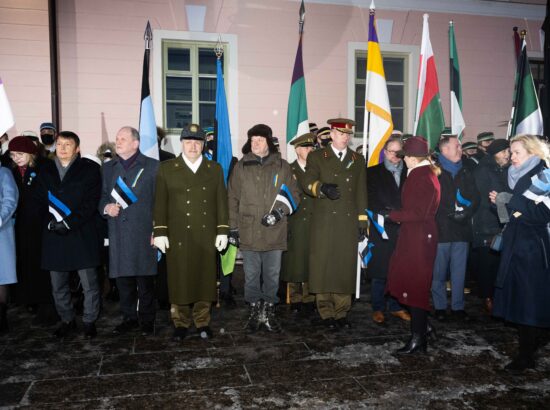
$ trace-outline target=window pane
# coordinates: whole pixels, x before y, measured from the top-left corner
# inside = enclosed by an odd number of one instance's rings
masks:
[[[399,130],[403,132],[407,132],[403,128],[404,119],[403,118],[404,114],[404,110],[401,108],[397,109],[393,109],[391,110],[393,123],[394,123],[394,128],[395,130]]]
[[[199,108],[200,124],[203,129],[207,127],[213,127],[215,124],[215,104],[211,104],[201,103]]]
[[[188,124],[192,122],[192,105],[185,103],[167,103],[167,128],[182,128]]]
[[[166,77],[166,99],[169,100],[192,101],[192,81],[190,77]]]
[[[363,84],[356,84],[355,89],[355,106],[359,106],[363,107],[365,102],[365,85]]]
[[[168,70],[186,71],[190,70],[190,49],[172,48],[168,48]]]
[[[387,84],[388,94],[390,103],[390,107],[403,107],[404,92],[404,88],[403,85],[393,85]]]
[[[386,80],[392,82],[404,82],[404,58],[398,58],[384,57],[383,60],[384,69]]]
[[[366,80],[366,58],[364,57],[357,57],[356,64],[356,79]]]
[[[199,48],[199,74],[216,74],[216,62],[217,58],[215,52],[213,48]],[[222,68],[223,66],[223,56],[222,58]]]
[[[356,134],[360,133],[362,134],[364,126],[364,108],[360,107],[362,108],[356,108],[355,111],[355,123],[356,121],[355,132]]]
[[[215,101],[216,93],[216,78],[199,78],[199,99],[201,102],[206,101]]]

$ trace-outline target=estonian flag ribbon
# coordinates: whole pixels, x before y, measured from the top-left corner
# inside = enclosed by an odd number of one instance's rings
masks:
[[[49,191],[48,192],[49,208],[49,212],[54,216],[57,222],[60,222],[71,214],[71,210],[60,200],[56,197]]]
[[[376,229],[382,237],[384,239],[388,240],[389,238],[385,230],[384,226],[385,220],[384,216],[374,213],[366,208],[367,215]]]
[[[288,215],[289,215],[296,211],[297,207],[292,195],[286,184],[282,184],[280,190],[275,199],[274,206],[276,202],[280,202],[285,205],[288,209],[289,211]]]
[[[138,200],[137,196],[131,190],[120,176],[119,176],[113,189],[111,192],[111,195],[122,208],[125,209],[127,208]]]
[[[469,200],[463,197],[460,192],[460,189],[457,189],[456,200],[458,204],[462,206],[469,207],[472,205],[472,202]]]
[[[363,269],[366,268],[369,262],[372,257],[372,253],[371,250],[374,245],[373,243],[369,243],[367,236],[363,236],[358,245],[358,253],[361,260],[361,266]]]
[[[538,204],[538,203],[543,202],[550,209],[550,169],[545,169],[536,175],[531,177],[532,184],[523,194],[525,197],[534,201]]]

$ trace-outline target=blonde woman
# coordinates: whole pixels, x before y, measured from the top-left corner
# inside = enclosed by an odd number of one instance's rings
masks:
[[[500,265],[495,287],[493,315],[518,325],[519,341],[519,353],[504,369],[516,375],[530,368],[535,368],[535,354],[537,347],[540,328],[550,328],[550,244],[548,225],[550,221],[550,208],[543,202],[536,202],[523,195],[532,185],[531,178],[546,169],[549,157],[547,145],[535,136],[529,135],[518,135],[510,140],[511,160],[512,164],[508,171],[508,184],[513,193],[506,206],[509,217],[509,221],[503,233],[503,245]],[[494,204],[498,195],[494,190],[488,195]]]

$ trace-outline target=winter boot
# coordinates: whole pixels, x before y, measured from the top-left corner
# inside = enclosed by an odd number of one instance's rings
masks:
[[[282,330],[280,325],[275,317],[275,305],[271,303],[264,302],[262,306],[262,312],[261,316],[263,320],[262,325],[270,332],[274,332],[278,333]]]
[[[254,332],[258,330],[260,326],[261,316],[262,304],[262,300],[254,303],[250,303],[249,309],[249,313],[245,328],[246,329],[252,332]]]

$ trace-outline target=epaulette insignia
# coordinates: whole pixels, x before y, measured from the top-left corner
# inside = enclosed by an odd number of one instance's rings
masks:
[[[328,152],[326,151],[324,151],[324,158],[327,159],[328,157]]]

